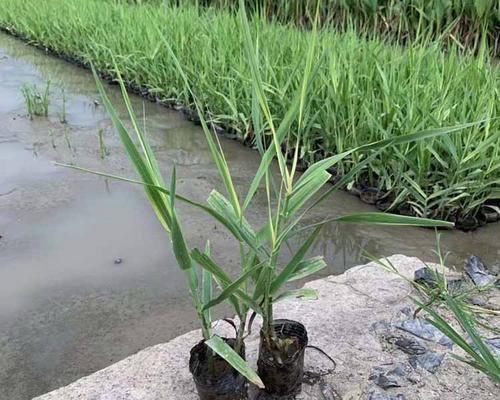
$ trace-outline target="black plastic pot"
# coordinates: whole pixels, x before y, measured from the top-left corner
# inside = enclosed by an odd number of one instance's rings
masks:
[[[229,364],[216,354],[213,355],[211,367],[209,364],[209,359],[208,355],[210,350],[203,340],[191,349],[190,353],[189,368],[194,380],[200,400],[240,400],[247,399],[247,384],[245,378],[232,368]],[[223,338],[234,350],[236,341],[233,339]],[[244,344],[239,354],[242,358],[246,358]]]
[[[280,350],[268,343],[263,331],[260,331],[260,344],[258,362],[258,374],[265,385],[265,390],[268,394],[282,396],[294,396],[301,392],[304,368],[304,356],[306,347],[308,343],[307,331],[304,325],[296,321],[284,319],[278,319],[273,322],[274,331],[278,339],[289,339],[290,344],[287,351]]]

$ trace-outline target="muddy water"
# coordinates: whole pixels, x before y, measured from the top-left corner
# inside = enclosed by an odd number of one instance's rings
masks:
[[[139,188],[54,166],[53,161],[65,162],[130,177],[134,175],[102,106],[98,105],[95,85],[89,73],[46,55],[2,34],[0,42],[0,399],[25,399],[66,384],[146,347],[169,339],[196,326],[189,299],[184,294],[184,278],[177,268],[168,241]],[[178,191],[203,202],[212,188],[221,187],[200,130],[176,113],[133,96],[134,108],[146,116],[145,126],[166,177],[176,163],[178,170]],[[362,249],[379,256],[402,253],[433,261],[434,231],[408,228],[387,228],[332,224],[325,229],[315,251],[326,256],[329,267],[325,274],[339,273],[362,260]],[[490,225],[476,233],[446,232],[443,236],[443,247],[453,252],[449,263],[459,266],[470,253],[480,254],[488,263],[499,262],[500,252],[497,242],[500,225]],[[234,245],[224,231],[204,216],[189,209],[181,208],[183,224],[191,244],[201,247],[209,236],[215,257],[231,271],[237,256]],[[53,83],[49,118],[28,119],[20,89],[26,83],[43,84],[47,79]],[[222,140],[238,186],[242,193],[258,163],[257,154],[232,141]],[[311,220],[352,212],[373,210],[350,195],[338,193],[310,216]],[[250,218],[257,222],[263,217],[263,203],[257,198]],[[111,98],[124,113],[116,87],[108,87]],[[61,123],[63,88],[66,94],[66,124]],[[104,139],[105,149],[99,147],[99,131]]]

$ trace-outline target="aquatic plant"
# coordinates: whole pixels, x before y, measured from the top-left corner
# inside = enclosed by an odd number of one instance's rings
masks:
[[[389,45],[383,41],[360,39],[356,31],[348,30],[343,35],[326,28],[319,33],[317,53],[313,63],[318,66],[307,104],[299,149],[299,168],[365,143],[392,138],[418,131],[423,127],[436,128],[487,119],[485,124],[470,127],[462,134],[447,138],[441,137],[416,144],[388,147],[353,174],[347,184],[361,194],[369,190],[378,207],[407,214],[462,222],[469,227],[477,226],[483,218],[482,204],[497,201],[500,175],[500,148],[496,145],[500,130],[500,105],[499,68],[491,64],[486,51],[475,57],[462,54],[459,46],[451,46],[446,54],[442,52],[441,45],[429,39],[424,43],[407,43],[405,48]],[[186,70],[192,88],[208,120],[235,133],[245,142],[254,143],[256,137],[252,111],[252,89],[249,66],[241,51],[242,33],[240,20],[230,12],[208,10],[204,12],[191,6],[175,7],[144,4],[139,7],[117,2],[51,0],[36,4],[37,13],[33,13],[32,1],[11,0],[0,9],[0,25],[42,46],[86,64],[92,62],[101,73],[111,79],[115,78],[114,59],[129,87],[148,91],[151,96],[171,104],[181,103],[194,114],[195,107],[188,90],[161,44],[161,35],[166,37]],[[270,109],[275,120],[283,120],[301,80],[300,72],[311,43],[311,33],[254,18],[250,25],[251,34],[259,37],[259,63]],[[340,162],[333,172],[336,180],[354,169],[363,155],[351,154]],[[286,158],[295,151],[290,147]],[[123,26],[133,27],[125,32]]]
[[[64,88],[61,88],[61,102],[62,100],[61,113],[59,117],[60,121],[60,122],[64,124],[67,123],[66,106],[67,99],[66,96],[66,92]]]
[[[100,158],[103,159],[108,155],[109,155],[109,152],[106,146],[104,139],[104,131],[103,129],[99,129],[98,131],[99,151]]]
[[[47,81],[43,90],[44,91],[40,91],[36,84],[30,85],[26,84],[21,87],[21,91],[24,99],[28,115],[32,120],[34,116],[40,116],[47,117],[48,115],[49,102],[50,92],[50,81]]]
[[[321,24],[342,29],[353,27],[361,34],[384,37],[403,43],[413,40],[418,40],[423,34],[434,36],[446,43],[458,43],[465,48],[477,51],[484,36],[490,44],[493,52],[497,54],[500,52],[500,3],[495,0],[480,0],[476,1],[460,0],[441,0],[437,1],[419,0],[389,0],[383,1],[347,0],[246,0],[245,5],[249,11],[283,23],[293,23],[299,26],[311,26],[317,5],[320,6]],[[192,4],[199,6],[223,8],[233,11],[237,10],[238,0],[187,0]],[[185,6],[187,1],[169,0],[170,4]],[[160,0],[149,0],[157,4]]]
[[[365,143],[397,137],[428,128],[451,126],[469,121],[488,120],[484,124],[471,126],[460,135],[435,138],[424,142],[388,147],[361,168],[356,168],[363,155],[351,154],[336,165],[333,175],[336,180],[355,169],[346,185],[359,193],[371,192],[378,207],[406,214],[463,222],[464,227],[476,227],[483,219],[482,204],[497,201],[500,175],[500,148],[496,145],[500,130],[500,105],[499,68],[491,63],[486,51],[475,57],[461,53],[459,46],[451,45],[447,53],[442,53],[441,44],[428,39],[425,43],[407,43],[405,47],[392,46],[381,40],[362,40],[356,31],[348,29],[342,34],[325,28],[318,35],[318,50],[315,56],[316,74],[306,106],[300,142],[298,169]],[[240,20],[233,14],[222,10],[201,12],[198,8],[185,5],[181,7],[161,6],[155,3],[132,6],[122,2],[51,0],[36,4],[37,13],[32,13],[33,1],[12,0],[0,8],[0,25],[42,46],[86,64],[93,62],[98,71],[110,79],[115,78],[114,59],[128,86],[171,104],[181,104],[196,115],[192,97],[161,43],[161,36],[166,37],[185,68],[193,90],[208,121],[235,133],[245,142],[254,143],[256,139],[252,110],[252,87],[249,66],[241,50],[243,40]],[[259,64],[270,110],[277,121],[284,118],[301,80],[300,74],[312,39],[310,33],[255,18],[250,23],[251,34],[259,37]],[[286,153],[287,159],[296,150],[290,147]],[[263,139],[268,145],[270,136]]]

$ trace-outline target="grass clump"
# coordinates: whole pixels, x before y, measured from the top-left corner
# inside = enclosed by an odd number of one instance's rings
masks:
[[[458,136],[433,138],[423,142],[389,146],[360,167],[365,154],[352,154],[342,160],[331,171],[337,179],[349,175],[346,185],[362,193],[367,190],[376,192],[375,200],[381,208],[417,216],[478,223],[482,205],[499,197],[500,166],[499,119],[500,72],[485,49],[477,56],[463,54],[460,47],[452,45],[445,54],[440,43],[428,39],[425,43],[407,43],[406,47],[392,46],[380,39],[363,39],[352,29],[340,34],[328,28],[318,32],[318,52],[314,56],[315,78],[311,85],[311,95],[305,101],[300,137],[296,123],[289,127],[292,140],[283,143],[286,159],[291,160],[296,151],[300,160],[298,168],[361,145],[379,140],[393,139],[428,128],[438,128],[482,120],[486,123],[471,126]],[[116,77],[114,61],[129,86],[145,88],[158,99],[174,104],[180,103],[194,111],[193,97],[176,69],[162,41],[163,36],[177,55],[203,111],[210,121],[234,132],[244,141],[255,143],[257,121],[251,119],[254,103],[250,67],[244,53],[241,23],[233,13],[222,10],[202,9],[192,6],[174,7],[156,2],[144,2],[140,6],[119,2],[51,0],[42,3],[31,0],[0,0],[0,26],[43,46],[87,64],[92,62],[98,71],[111,78]],[[311,33],[254,17],[249,28],[259,47],[258,63],[271,114],[275,120],[283,119],[301,82],[301,73],[312,38]],[[270,125],[265,120],[263,146],[271,144]]]
[[[50,91],[50,81],[47,81],[43,90],[41,90],[35,85],[30,85],[26,84],[21,87],[21,91],[24,98],[28,116],[29,116],[32,120],[34,116],[38,116],[47,117],[48,115]]]

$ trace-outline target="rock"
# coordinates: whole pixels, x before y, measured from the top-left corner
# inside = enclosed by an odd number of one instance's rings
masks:
[[[379,195],[379,189],[375,188],[368,187],[363,189],[362,190],[359,196],[360,196],[360,200],[366,203],[366,204],[375,205],[378,199]]]
[[[424,354],[412,356],[409,360],[411,365],[415,368],[420,367],[426,370],[431,373],[435,374],[444,359],[444,355],[441,355],[434,352],[428,352]]]
[[[114,261],[114,265],[115,264],[117,265],[122,263],[123,261],[124,260],[120,258],[116,258]]]
[[[406,398],[405,396],[401,394],[395,395],[395,396],[383,393],[373,393],[369,396],[368,400],[406,400]]]
[[[387,366],[381,366],[375,367],[372,373],[368,379],[372,381],[378,386],[385,390],[391,388],[404,386],[406,380],[407,372],[403,364],[397,364],[394,368],[387,370]]]
[[[372,375],[369,379],[373,381],[378,386],[385,390],[394,387],[401,387],[401,384],[399,384],[397,379],[391,377],[384,373],[379,373]]]
[[[494,208],[490,206],[482,206],[479,211],[479,215],[480,219],[484,221],[486,223],[490,223],[498,221],[500,216],[499,212]]]
[[[414,277],[414,281],[419,284],[424,285],[432,289],[436,288],[438,285],[438,279],[444,279],[442,274],[427,267],[415,271]],[[462,287],[463,281],[460,279],[448,279],[447,284],[448,290],[453,293],[454,292],[458,292]]]
[[[427,349],[417,340],[403,337],[399,337],[394,341],[394,345],[399,349],[408,354],[413,355],[418,355],[426,353]]]
[[[464,281],[461,279],[449,279],[447,283],[448,291],[452,293],[455,293],[460,292],[464,285]]]
[[[467,275],[473,282],[477,286],[481,287],[489,285],[495,282],[496,278],[488,273],[488,271],[486,267],[479,257],[472,255],[468,260],[465,267],[465,271]]]
[[[414,276],[414,281],[419,284],[425,285],[430,288],[434,288],[437,286],[436,275],[439,274],[435,271],[432,271],[429,267],[425,267],[415,271]]]
[[[419,318],[405,320],[395,324],[397,328],[412,334],[416,336],[426,340],[435,342],[449,348],[453,347],[453,342],[445,335],[432,325],[424,320]]]

